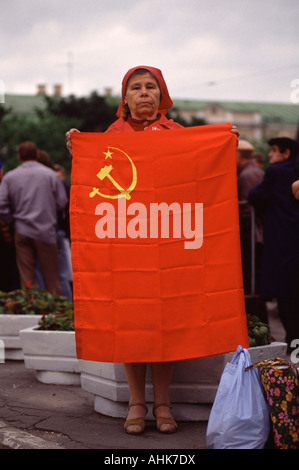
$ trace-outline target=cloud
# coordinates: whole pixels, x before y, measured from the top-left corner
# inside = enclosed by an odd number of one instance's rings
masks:
[[[297,0],[253,0],[249,1],[195,0],[163,0],[86,0],[82,3],[77,0],[10,0],[1,12],[0,21],[1,66],[0,77],[4,81],[7,92],[20,93],[34,93],[37,82],[42,82],[51,86],[55,83],[62,83],[65,93],[74,92],[79,95],[86,94],[94,90],[101,92],[107,86],[111,86],[115,93],[119,93],[122,77],[129,68],[136,65],[153,65],[162,69],[171,93],[175,97],[256,100],[262,99],[288,101],[290,94],[290,84],[299,74],[297,19],[299,15],[299,5]]]

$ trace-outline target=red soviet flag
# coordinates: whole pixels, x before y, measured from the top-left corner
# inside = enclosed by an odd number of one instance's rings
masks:
[[[110,133],[73,133],[72,138],[73,156],[71,194],[71,226],[73,277],[77,355],[82,359],[106,362],[145,362],[168,361],[208,356],[235,350],[239,343],[248,348],[248,341],[242,280],[236,175],[236,138],[231,132],[231,124],[225,124],[154,132]]]

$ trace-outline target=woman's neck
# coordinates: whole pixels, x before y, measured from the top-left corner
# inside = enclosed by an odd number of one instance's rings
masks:
[[[148,120],[150,119],[136,119],[129,115],[127,121],[131,126],[134,130],[139,131],[145,130],[148,126],[152,124],[159,119],[159,116],[158,116],[154,119]]]

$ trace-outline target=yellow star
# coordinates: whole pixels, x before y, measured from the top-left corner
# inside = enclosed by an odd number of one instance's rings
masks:
[[[112,151],[111,153],[109,149],[107,152],[103,152],[105,156],[105,159],[109,158],[112,159]]]

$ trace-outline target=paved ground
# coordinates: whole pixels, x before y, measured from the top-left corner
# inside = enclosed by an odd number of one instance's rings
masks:
[[[0,378],[1,382],[0,399],[0,441],[3,445],[18,446],[17,441],[20,441],[20,448],[40,448],[60,446],[69,449],[135,449],[137,444],[139,449],[161,449],[165,448],[174,449],[197,449],[205,447],[205,435],[206,423],[180,423],[180,430],[176,434],[162,437],[154,428],[154,422],[150,421],[146,431],[142,436],[134,437],[127,435],[123,430],[123,420],[104,416],[95,412],[93,406],[93,395],[84,391],[78,386],[45,385],[37,381],[33,372],[24,368],[24,362],[11,361],[0,365]],[[35,438],[42,438],[42,442]]]
[[[94,411],[93,402],[93,395],[82,390],[80,386],[45,385],[37,381],[34,372],[25,368],[23,361],[9,361],[0,365],[0,448],[17,449],[100,449],[104,450],[109,459],[112,452],[119,450],[141,449],[174,450],[189,454],[206,448],[206,442],[205,438],[207,422],[181,422],[177,433],[170,435],[160,435],[156,429],[154,421],[149,421],[144,435],[132,437],[126,434],[123,429],[123,420],[100,415]],[[274,310],[272,315],[272,334],[278,340],[283,340],[284,333]]]

